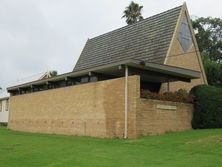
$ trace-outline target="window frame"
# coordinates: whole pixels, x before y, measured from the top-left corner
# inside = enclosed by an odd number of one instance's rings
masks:
[[[8,111],[9,109],[9,99],[6,99],[5,104],[5,111]]]
[[[182,19],[180,26],[180,28],[177,34],[177,38],[182,48],[185,53],[189,51],[192,48],[193,44],[193,39],[191,29],[190,29],[188,21],[186,16],[185,15]]]

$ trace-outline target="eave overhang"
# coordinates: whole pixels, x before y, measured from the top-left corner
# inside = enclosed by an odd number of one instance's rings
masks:
[[[182,81],[189,82],[193,79],[197,79],[200,78],[200,72],[198,71],[191,70],[172,66],[160,64],[145,62],[138,60],[134,59],[130,59],[130,60],[121,61],[119,62],[101,66],[84,70],[76,71],[60,75],[50,78],[35,81],[19,85],[13,86],[6,89],[9,91],[18,90],[24,88],[47,84],[50,83],[59,81],[66,80],[69,78],[76,78],[78,77],[90,75],[94,73],[97,74],[112,75],[118,77],[124,77],[124,70],[121,70],[126,66],[128,66],[131,75],[140,75],[142,80],[153,82],[163,83],[165,82]]]

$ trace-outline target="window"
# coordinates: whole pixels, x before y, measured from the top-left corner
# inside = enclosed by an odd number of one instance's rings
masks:
[[[81,83],[85,83],[89,82],[89,77],[87,75],[86,77],[82,77],[81,79]]]
[[[0,113],[2,110],[2,101],[0,101]]]
[[[96,76],[91,76],[90,78],[90,82],[94,82],[98,81],[98,77]]]
[[[186,17],[185,16],[182,20],[179,32],[178,33],[178,37],[177,37],[182,47],[184,52],[186,52],[191,48],[193,44],[191,32],[189,27],[188,22]]]
[[[6,103],[5,110],[8,111],[9,107],[9,100],[7,98]]]

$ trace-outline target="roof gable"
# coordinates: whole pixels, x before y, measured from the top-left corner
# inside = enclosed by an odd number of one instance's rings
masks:
[[[164,12],[153,16],[138,22],[132,25],[129,25],[121,28],[99,36],[88,40],[80,56],[74,69],[76,71],[91,68],[116,62],[129,59],[136,59],[163,64],[174,32],[182,7],[180,6]]]
[[[201,57],[195,35],[192,25],[192,22],[189,13],[186,3],[184,3],[182,7],[180,15],[177,22],[170,46],[167,54],[165,60],[164,64],[169,64],[169,60],[168,59],[172,58],[177,58],[175,57],[182,56],[177,61],[174,59],[174,64],[170,63],[170,65],[181,67],[189,69],[193,69],[199,67],[201,72],[201,75],[205,84],[207,84],[207,80]],[[190,62],[186,63],[184,59],[182,59],[188,55],[194,55],[190,57],[189,56],[189,61],[193,62],[192,63],[192,67],[190,66]],[[182,49],[175,49],[177,46],[177,42],[181,48]],[[197,64],[193,63],[197,60]]]

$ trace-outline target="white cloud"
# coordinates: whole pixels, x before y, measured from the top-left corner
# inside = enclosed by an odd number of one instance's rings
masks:
[[[75,1],[69,0],[22,0],[18,1],[12,0],[0,0],[0,58],[1,62],[0,69],[0,86],[6,87],[10,83],[18,79],[44,71],[48,69],[53,69],[57,70],[61,73],[71,71],[81,52],[87,39],[115,29],[125,25],[124,19],[121,18],[124,8],[131,2],[127,0],[98,0],[94,1],[90,0]],[[191,15],[202,16],[209,16],[220,17],[222,13],[220,9],[222,2],[221,0],[216,0],[212,1],[208,0],[187,0],[188,7]],[[144,6],[143,12],[144,18],[152,15],[183,4],[183,0],[137,0],[137,2]]]

